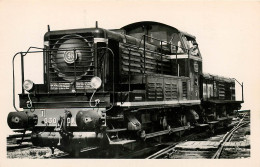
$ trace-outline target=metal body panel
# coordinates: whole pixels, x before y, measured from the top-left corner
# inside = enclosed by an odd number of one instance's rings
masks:
[[[90,103],[90,98],[93,93],[89,93],[87,94],[76,95],[70,94],[44,94],[40,94],[30,95],[30,99],[32,100],[32,109],[43,108],[61,108],[80,107],[90,107],[89,101]],[[91,104],[94,105],[96,99],[99,99],[100,101],[97,107],[109,107],[110,105],[110,94],[96,92],[91,100],[92,102]],[[21,93],[20,98],[20,107],[23,108],[27,108],[27,101],[29,100],[28,95],[22,95]]]

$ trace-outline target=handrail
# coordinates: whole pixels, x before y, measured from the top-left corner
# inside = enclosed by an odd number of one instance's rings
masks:
[[[24,66],[23,57],[27,55],[29,53],[39,53],[50,52],[54,50],[73,50],[75,55],[75,48],[73,49],[48,49],[36,47],[28,47],[30,48],[26,51],[17,52],[13,57],[12,61],[13,79],[13,105],[14,109],[18,112],[20,112],[18,108],[17,106],[16,108],[16,100],[15,95],[16,97],[15,88],[16,90],[15,77],[15,60],[17,56],[17,55],[21,54],[21,60],[22,80],[22,84],[24,80]],[[114,61],[113,62],[113,72],[112,76],[113,82],[113,103],[109,110],[113,107],[113,105],[115,102],[115,86],[114,65]],[[97,49],[105,49],[109,51],[113,57],[114,60],[114,54],[113,51],[109,48],[107,47],[100,47]],[[22,90],[24,94],[24,90],[22,86]],[[35,50],[31,51],[33,50],[31,49],[37,49]]]
[[[177,50],[180,48],[186,51],[189,51],[189,49],[186,49],[186,48],[175,45],[170,42],[164,41],[161,40],[147,35],[143,35],[143,37],[147,37],[151,39],[153,39],[160,42],[160,47],[162,44],[163,43],[164,43],[170,46],[174,46],[177,47]]]
[[[17,55],[21,53],[19,52],[17,53],[13,56],[12,62],[13,76],[13,106],[16,111],[18,112],[20,111],[16,108],[15,99],[15,74],[14,69],[15,71],[14,66],[14,61]]]
[[[143,50],[144,64],[144,70],[143,74],[147,73],[146,72],[146,39],[144,34],[144,40],[143,45],[144,43],[143,47],[144,46]]]
[[[137,49],[140,49],[141,44],[143,44],[143,50],[144,64],[144,70],[143,74],[145,74],[146,68],[146,38],[148,39],[148,38],[152,39],[156,41],[159,41],[160,45],[161,46],[157,46],[160,47],[160,52],[161,62],[163,62],[163,56],[167,56],[167,55],[163,53],[163,43],[167,44],[166,45],[170,46],[170,50],[171,54],[175,55],[176,59],[176,75],[179,76],[178,68],[177,63],[178,65],[178,49],[182,49],[185,53],[186,51],[188,55],[188,59],[190,59],[190,50],[183,47],[178,46],[171,43],[172,42],[163,41],[159,39],[146,35],[142,35],[142,37],[140,41],[139,45]],[[171,48],[174,47],[177,49],[173,49],[176,51],[174,53]],[[161,68],[161,73],[163,73],[163,68]],[[143,40],[143,43],[142,42]],[[188,67],[189,69],[189,66]]]
[[[243,85],[244,87],[243,82],[240,83],[239,81],[234,78],[231,79],[233,79],[241,86],[242,90],[242,102],[244,102],[244,98]]]
[[[22,69],[22,83],[24,78],[23,65],[23,57],[27,55],[29,53],[33,53],[44,52],[45,49],[43,48],[33,47],[29,47],[29,49],[25,52],[17,52],[13,57],[12,62],[13,78],[13,106],[16,111],[19,112],[19,110],[17,108],[15,102],[16,104],[15,97],[15,68],[14,63],[15,59],[18,54],[21,54],[22,62],[21,61],[22,65],[21,67]],[[29,51],[32,49],[40,49],[44,51]]]

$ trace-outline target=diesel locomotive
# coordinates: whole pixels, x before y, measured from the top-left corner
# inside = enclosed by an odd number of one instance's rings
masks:
[[[102,147],[111,146],[123,146],[139,140],[145,141],[150,138],[154,138],[163,135],[180,134],[185,131],[200,128],[209,129],[212,133],[216,127],[229,125],[236,109],[240,109],[244,99],[237,101],[235,93],[235,79],[203,73],[202,68],[202,57],[195,36],[187,33],[165,24],[147,21],[128,24],[120,29],[113,29],[109,30],[97,27],[91,28],[51,31],[49,30],[44,36],[44,48],[31,47],[25,52],[18,52],[13,59],[13,64],[16,57],[21,56],[22,77],[22,91],[19,95],[19,106],[24,111],[19,111],[15,104],[15,80],[14,85],[14,103],[15,112],[10,112],[7,119],[8,124],[11,129],[23,129],[32,131],[31,139],[34,145],[59,149],[71,153],[78,153],[82,148],[94,146]],[[43,68],[44,84],[37,84],[24,78],[24,56],[34,53],[43,53]],[[243,95],[243,85],[238,82],[242,87]]]

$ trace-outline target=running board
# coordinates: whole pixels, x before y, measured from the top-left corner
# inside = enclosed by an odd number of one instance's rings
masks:
[[[128,131],[127,130],[126,128],[121,128],[123,129],[109,129],[105,131],[108,133],[112,133],[124,131]]]
[[[131,140],[118,138],[118,137],[117,135],[115,139],[111,139],[108,134],[106,135],[109,143],[109,145],[118,146],[123,146],[127,144],[136,142],[136,140]]]
[[[211,121],[206,123],[210,124],[216,124],[220,122],[218,121]]]
[[[223,117],[216,119],[219,121],[224,121],[229,119],[233,119],[230,117]]]
[[[229,120],[235,118],[233,117],[229,116],[231,117],[222,117],[217,119],[213,121],[207,122],[207,124],[215,124],[220,122],[223,121]]]
[[[208,124],[198,124],[198,123],[194,125],[197,127],[205,127],[210,125]]]
[[[120,146],[121,146],[132,143],[136,142],[136,140],[115,140],[117,141],[110,140],[109,143],[109,145]]]
[[[183,131],[185,130],[195,128],[192,126],[182,126],[184,127],[173,128],[166,130],[156,132],[147,134],[145,135],[145,139],[151,138],[167,134],[170,134],[176,132]]]

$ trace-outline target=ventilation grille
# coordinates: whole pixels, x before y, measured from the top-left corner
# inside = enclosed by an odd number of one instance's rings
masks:
[[[218,89],[219,98],[220,100],[224,100],[225,98],[225,93],[226,95],[225,91],[225,87],[224,83],[221,82],[217,85],[219,86]]]
[[[168,100],[176,100],[177,98],[177,84],[168,82],[166,82],[165,85],[165,99]]]
[[[187,99],[187,82],[182,82],[183,95],[183,99]]]
[[[142,50],[138,48],[132,48],[128,46],[124,46],[123,44],[120,45],[121,51],[121,57],[122,61],[121,65],[122,73],[125,74],[130,74],[128,73],[135,74],[140,74],[145,73],[149,74],[156,73],[171,74],[172,69],[171,68],[171,63],[169,59],[164,56],[162,59],[161,56],[158,52],[154,52],[147,49],[145,55],[145,59],[143,54],[143,50]]]
[[[90,84],[90,80],[94,75],[94,59],[93,40],[93,36],[90,34],[70,34],[72,35],[54,36],[50,36],[49,43],[50,41],[50,48],[47,53],[47,58],[46,62],[48,71],[47,75],[49,83],[49,87],[48,88],[50,92],[60,93],[65,92],[70,92],[74,93],[81,90],[91,89]]]
[[[162,101],[163,99],[163,84],[158,82],[153,83],[149,82],[151,83],[148,83],[147,95],[148,95],[147,97],[149,101]]]

